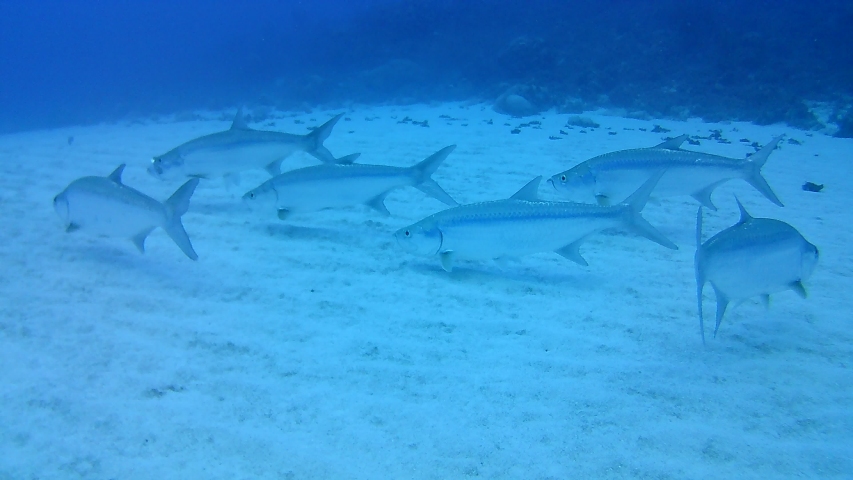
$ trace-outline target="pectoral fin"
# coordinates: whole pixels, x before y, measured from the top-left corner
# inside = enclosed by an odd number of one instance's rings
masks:
[[[290,211],[286,209],[278,209],[277,212],[277,217],[281,220],[286,220],[290,213]]]
[[[454,252],[450,251],[446,251],[439,254],[442,267],[446,272],[452,272]]]
[[[790,288],[802,298],[807,298],[807,292],[804,286],[801,281],[797,280],[799,281],[793,282],[790,286]]]
[[[74,223],[69,223],[65,229],[66,233],[69,233],[74,232],[80,229],[80,226]]]

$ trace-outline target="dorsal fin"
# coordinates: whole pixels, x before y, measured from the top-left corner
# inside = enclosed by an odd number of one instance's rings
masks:
[[[747,211],[737,197],[735,197],[737,204],[739,208],[741,217],[738,223],[739,224],[740,224],[744,223],[753,218]]]
[[[238,110],[233,120],[232,125],[230,128],[232,130],[251,130],[246,123],[243,113],[243,109],[241,105]]]
[[[348,155],[338,158],[337,158],[335,163],[338,164],[349,165],[355,163],[355,161],[360,155],[360,153],[355,153],[353,154]]]
[[[689,138],[689,134],[685,134],[675,137],[652,147],[653,148],[665,149],[672,150],[679,150],[681,145]]]
[[[107,178],[116,183],[122,185],[121,176],[126,165],[127,164],[121,164],[111,173],[109,174]]]
[[[513,195],[509,198],[516,200],[535,201],[539,201],[538,194],[538,190],[540,182],[541,182],[542,176],[538,176],[529,182],[523,187]]]

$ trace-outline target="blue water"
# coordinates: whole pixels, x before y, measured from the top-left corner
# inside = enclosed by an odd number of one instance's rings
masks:
[[[479,0],[271,1],[0,1],[0,479],[451,478],[561,479],[566,478],[850,478],[853,471],[853,322],[850,314],[853,162],[853,127],[853,1],[493,1]],[[687,134],[683,149],[738,160],[781,138],[760,172],[785,207],[738,178],[717,186],[699,239],[708,239],[738,222],[737,199],[753,216],[786,221],[821,251],[804,300],[790,291],[775,292],[767,310],[754,298],[729,306],[717,336],[711,335],[716,301],[708,285],[698,307],[704,311],[707,342],[699,334],[694,261],[698,203],[689,196],[653,198],[641,214],[679,250],[624,232],[595,234],[582,244],[583,267],[552,252],[492,260],[457,256],[452,272],[445,271],[432,242],[422,256],[401,248],[393,234],[448,207],[432,195],[408,185],[370,197],[370,204],[315,211],[278,212],[271,202],[252,211],[240,196],[271,179],[263,149],[250,149],[206,170],[222,156],[203,157],[195,171],[173,158],[173,176],[160,174],[152,159],[218,131],[231,139],[222,150],[246,145],[243,129],[228,130],[240,105],[249,129],[314,136],[322,123],[338,118],[324,145],[336,158],[359,153],[358,163],[409,168],[450,145],[456,146],[431,177],[461,205],[508,198],[538,175],[551,176],[607,152],[656,146],[668,138]],[[72,210],[101,219],[99,204],[79,203],[59,193],[82,177],[108,175],[122,165],[122,183],[159,202],[200,177],[181,221],[199,258],[191,261],[162,228],[153,229],[141,252],[129,239],[102,237],[69,217]],[[295,153],[282,160],[282,172],[315,165],[325,152],[293,135]],[[563,198],[543,181],[538,192],[545,200]],[[510,107],[509,92],[525,97],[531,106]],[[341,196],[333,186],[310,191]]]
[[[241,103],[296,107],[353,102],[393,102],[495,98],[510,86],[519,85],[540,107],[569,111],[591,106],[610,106],[662,116],[698,115],[709,120],[742,119],[763,123],[784,122],[808,129],[818,124],[803,101],[829,101],[840,124],[848,123],[846,108],[853,93],[853,35],[853,7],[848,0],[826,0],[813,4],[796,0],[760,2],[675,0],[648,2],[618,1],[395,1],[252,1],[244,5],[222,1],[144,2],[140,1],[74,2],[47,0],[34,3],[4,0],[0,5],[0,132],[92,122],[196,108],[219,108]]]

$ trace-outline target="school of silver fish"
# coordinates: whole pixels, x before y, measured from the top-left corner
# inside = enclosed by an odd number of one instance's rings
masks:
[[[542,177],[535,178],[510,197],[460,205],[431,177],[457,146],[448,146],[409,168],[357,163],[358,153],[336,159],[323,144],[343,114],[337,115],[305,135],[251,129],[239,109],[229,129],[192,139],[153,159],[147,172],[162,180],[189,179],[162,203],[122,183],[123,164],[106,177],[88,176],[73,180],[52,202],[67,231],[130,239],[142,253],[147,235],[160,226],[190,260],[199,259],[181,222],[200,179],[223,177],[235,182],[241,171],[264,168],[272,178],[243,195],[244,204],[274,210],[280,219],[300,213],[362,204],[389,216],[384,200],[392,190],[412,186],[450,207],[394,232],[399,247],[413,254],[438,257],[442,268],[451,273],[455,259],[498,260],[551,251],[581,265],[588,265],[578,249],[591,235],[615,229],[633,233],[672,250],[679,248],[640,215],[650,197],[691,196],[700,203],[697,215],[695,265],[699,326],[704,344],[703,287],[709,282],[716,296],[715,337],[729,303],[759,296],[766,304],[770,294],[789,289],[805,297],[804,283],[818,264],[819,250],[790,225],[775,219],[751,217],[738,199],[741,220],[702,243],[702,208],[717,210],[710,197],[718,185],[733,179],[742,179],[777,206],[783,205],[760,171],[782,138],[775,138],[747,159],[737,159],[681,149],[688,136],[675,137],[653,147],[615,151],[591,158],[549,178],[548,183],[565,201],[540,200],[538,192]],[[282,160],[299,150],[319,159],[319,165],[281,172]]]

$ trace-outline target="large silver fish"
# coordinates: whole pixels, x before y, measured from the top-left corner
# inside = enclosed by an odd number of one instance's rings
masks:
[[[727,307],[731,301],[737,301],[760,295],[766,304],[769,300],[769,294],[791,289],[805,299],[806,291],[802,282],[809,278],[818,262],[819,254],[817,247],[806,240],[795,228],[784,222],[773,219],[752,217],[738,200],[741,216],[738,223],[718,233],[701,244],[702,220],[702,206],[697,213],[695,268],[700,331],[705,342],[702,302],[704,285],[710,281],[716,296],[717,306],[714,333],[715,337]]]
[[[121,175],[126,165],[122,164],[107,177],[88,176],[75,180],[63,191],[54,198],[54,209],[66,225],[66,232],[83,231],[92,234],[126,238],[131,239],[140,252],[144,252],[144,241],[155,227],[161,227],[185,254],[194,261],[198,257],[181,222],[181,218],[187,211],[190,199],[199,181],[197,178],[187,181],[168,199],[162,203],[122,183]]]
[[[689,195],[706,207],[716,211],[711,199],[712,190],[726,181],[737,178],[743,179],[776,205],[784,206],[761,174],[761,170],[771,152],[775,149],[782,137],[777,137],[753,155],[745,159],[738,159],[685,150],[679,147],[689,136],[682,135],[653,147],[617,151],[601,155],[585,161],[570,169],[552,176],[549,181],[560,194],[569,199],[583,202],[595,199],[601,204],[609,204],[624,199],[656,171],[665,170],[665,174],[656,187],[654,194],[661,197]]]
[[[323,144],[342,115],[337,115],[308,134],[302,135],[250,129],[245,122],[240,109],[236,115],[230,129],[193,139],[159,156],[154,157],[147,171],[156,178],[167,179],[194,177],[202,178],[225,177],[233,177],[245,170],[265,168],[271,175],[279,175],[282,160],[296,151],[303,151],[326,163],[335,163],[336,160]]]
[[[489,259],[512,258],[535,253],[552,251],[585,267],[587,263],[580,254],[579,247],[591,235],[607,228],[621,228],[645,237],[668,248],[677,249],[676,245],[667,239],[642,217],[640,213],[662,173],[657,173],[623,203],[612,206],[546,201],[538,199],[537,192],[542,177],[537,177],[508,199],[459,206],[432,215],[395,233],[398,243],[409,252],[424,255],[439,255],[444,269],[451,272],[454,257],[473,259]]]
[[[406,186],[412,186],[450,206],[459,205],[430,177],[455,148],[453,144],[444,148],[416,165],[407,168],[377,165],[355,164],[350,163],[358,154],[342,158],[343,163],[312,166],[289,171],[276,176],[244,195],[243,201],[253,206],[267,206],[278,210],[279,218],[284,219],[290,212],[301,212],[364,204],[384,214],[389,214],[384,202],[385,198],[392,190]]]

